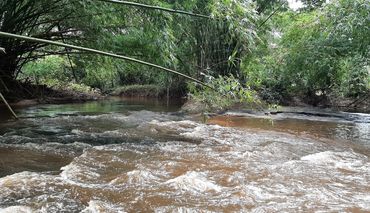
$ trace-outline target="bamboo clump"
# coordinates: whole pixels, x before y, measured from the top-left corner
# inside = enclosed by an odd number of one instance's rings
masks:
[[[129,57],[112,53],[102,51],[94,49],[83,47],[67,44],[59,42],[53,41],[37,38],[25,36],[9,33],[0,31],[0,37],[5,37],[23,40],[26,41],[41,43],[47,44],[64,47],[68,48],[97,54],[111,57],[125,60],[145,65],[152,67],[171,73],[181,76],[187,79],[197,83],[203,86],[213,89],[211,86],[201,81],[184,74],[177,71],[144,61]]]

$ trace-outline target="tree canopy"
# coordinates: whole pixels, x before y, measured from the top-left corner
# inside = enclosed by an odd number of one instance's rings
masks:
[[[342,0],[322,1],[316,0],[302,1],[305,7],[297,11],[289,9],[287,1],[243,0],[169,0],[165,1],[155,0],[126,1],[108,0],[2,0],[0,4],[0,31],[81,46],[121,55],[148,62],[177,71],[200,80],[215,79],[225,79],[225,82],[234,82],[236,78],[243,87],[256,89],[262,97],[276,101],[297,95],[312,98],[328,96],[358,97],[369,92],[369,2],[365,0],[346,1]],[[0,42],[0,84],[0,91],[17,81],[28,81],[44,84],[52,82],[72,82],[86,85],[106,91],[121,85],[142,84],[155,84],[162,87],[184,90],[191,88],[183,79],[165,72],[157,72],[143,64],[117,60],[67,48],[1,37]]]
[[[208,19],[201,20],[179,14],[170,14],[157,10],[151,10],[141,7],[128,7],[124,5],[103,1],[53,0],[32,1],[28,0],[19,1],[3,1],[0,9],[1,19],[0,30],[6,32],[63,42],[131,56],[163,66],[179,70],[185,74],[192,75],[199,77],[201,72],[207,72],[211,68],[219,73],[232,72],[238,72],[238,56],[246,52],[253,41],[256,34],[253,28],[256,21],[253,6],[248,3],[233,1],[183,1],[179,2],[147,1],[139,2],[170,9],[174,11],[182,10],[193,11],[188,13],[208,14],[212,16],[212,20]],[[98,88],[108,87],[112,84],[132,82],[137,83],[158,83],[170,77],[166,74],[155,74],[148,68],[140,65],[123,62],[88,54],[79,54],[66,48],[49,47],[44,44],[26,42],[2,37],[0,41],[0,46],[6,49],[7,55],[0,57],[1,65],[0,69],[4,78],[15,79],[22,70],[23,65],[31,61],[50,55],[67,55],[70,62],[71,78],[77,82],[82,81]],[[117,82],[120,78],[123,82]]]
[[[283,99],[294,94],[316,100],[332,95],[343,96],[359,96],[369,91],[369,55],[370,39],[368,35],[370,31],[369,26],[369,2],[365,0],[348,1],[344,0],[334,0],[318,9],[298,12],[287,11],[277,14],[269,25],[270,29],[265,32],[264,45],[260,45],[253,55],[245,59],[244,68],[248,81],[256,87],[265,90],[267,95],[275,94],[275,99]]]

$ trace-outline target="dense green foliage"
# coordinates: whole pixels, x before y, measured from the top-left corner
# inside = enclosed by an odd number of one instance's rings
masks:
[[[264,98],[273,101],[280,101],[291,96],[306,97],[314,103],[328,96],[352,96],[356,97],[369,92],[369,57],[370,37],[369,12],[370,6],[369,1],[363,0],[348,1],[344,0],[335,0],[319,9],[297,13],[289,11],[276,15],[273,19],[269,30],[265,32],[264,41],[253,54],[244,60],[243,68],[248,80],[253,87],[259,89]]]
[[[327,0],[301,0],[304,5],[305,5],[304,10],[313,10],[313,9],[321,7],[326,1]]]
[[[240,105],[238,106],[245,106],[257,108],[260,108],[261,104],[256,92],[246,85],[241,84],[238,79],[231,75],[232,76],[226,77],[220,76],[216,78],[212,76],[207,76],[207,82],[215,89],[208,88],[204,88],[200,89],[193,84],[190,87],[191,98],[198,102],[205,104],[205,110],[211,110],[209,111],[219,110],[223,110]]]
[[[370,4],[368,0],[333,0],[328,2],[319,0],[303,0],[304,7],[297,11],[290,10],[286,1],[246,0],[184,0],[180,1],[142,0],[136,2],[208,15],[212,18],[202,18],[99,1],[63,0],[21,0],[17,1],[5,0],[0,2],[0,30],[20,34],[50,39],[124,55],[167,67],[208,82],[217,90],[202,89],[186,82],[179,77],[142,65],[100,56],[77,52],[67,49],[9,39],[0,38],[0,47],[5,48],[6,54],[0,51],[0,80],[7,82],[14,79],[52,86],[70,83],[111,91],[117,87],[131,85],[136,89],[140,85],[155,85],[161,92],[168,88],[183,94],[187,89],[198,100],[224,106],[240,102],[251,102],[251,97],[256,98],[254,91],[269,102],[283,102],[294,97],[299,97],[314,105],[331,97],[360,97],[369,93],[370,87],[369,71],[370,31]]]
[[[30,0],[22,0],[16,3],[9,1],[2,3],[0,26],[0,30],[3,31],[45,38],[116,53],[136,58],[176,70],[188,75],[201,78],[201,73],[218,74],[239,74],[240,58],[248,52],[253,44],[256,33],[254,29],[257,18],[254,8],[254,4],[241,1],[217,0],[179,1],[160,1],[144,0],[139,2],[169,8],[178,9],[211,15],[211,19],[199,18],[160,11],[96,1],[62,0],[44,0],[37,3]],[[105,90],[121,85],[134,84],[156,84],[164,87],[179,88],[186,88],[186,84],[183,79],[145,66],[93,55],[77,53],[67,49],[39,45],[1,38],[0,45],[7,50],[7,55],[0,58],[0,60],[11,62],[12,66],[5,65],[0,69],[4,76],[11,78],[17,78],[22,71],[24,74],[31,73],[30,79],[36,80],[34,73],[39,72],[43,65],[27,66],[22,66],[29,62],[37,64],[42,63],[44,59],[38,59],[48,55],[65,55],[59,58],[56,57],[45,59],[53,63],[60,63],[59,68],[64,71],[59,73],[58,79],[82,83]],[[18,16],[21,12],[33,17],[31,21],[36,23],[33,27],[21,26],[22,22],[15,24],[8,21]],[[47,70],[42,75],[52,77],[55,71]],[[28,46],[20,52],[16,49],[24,43]]]

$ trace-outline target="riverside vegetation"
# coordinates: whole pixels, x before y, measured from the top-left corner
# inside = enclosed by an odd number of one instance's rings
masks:
[[[82,92],[97,92],[123,94],[146,96],[182,96],[187,93],[191,99],[205,103],[209,109],[216,107],[227,108],[236,104],[248,104],[263,101],[267,103],[288,104],[306,103],[313,105],[335,106],[343,103],[357,105],[366,102],[370,91],[369,62],[370,39],[369,34],[370,2],[365,0],[333,0],[328,2],[317,0],[308,0],[302,1],[305,6],[296,11],[289,8],[287,1],[267,1],[263,0],[247,1],[214,0],[178,1],[153,1],[143,0],[138,3],[192,12],[205,15],[205,17],[196,17],[145,8],[99,1],[61,0],[21,1],[3,0],[0,4],[0,31],[37,37],[101,50],[129,56],[170,68],[209,83],[215,90],[187,82],[183,78],[142,65],[64,48],[0,37],[0,90],[7,99],[16,100],[33,97],[40,97],[41,92],[37,92],[27,85],[40,85],[58,90],[67,88]]]

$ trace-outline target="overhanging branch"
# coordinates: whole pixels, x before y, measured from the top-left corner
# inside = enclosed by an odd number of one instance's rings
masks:
[[[176,13],[181,14],[188,15],[196,17],[205,18],[210,19],[211,17],[206,15],[198,14],[195,13],[178,10],[172,9],[156,6],[148,5],[134,2],[115,0],[97,0],[100,1],[111,3],[126,5],[131,6],[139,7],[149,9],[154,9],[172,13]]]
[[[213,87],[203,82],[184,74],[174,70],[167,68],[154,64],[136,59],[125,56],[119,55],[113,53],[105,52],[94,49],[77,46],[54,41],[31,37],[14,34],[0,31],[0,37],[5,37],[17,39],[32,42],[40,43],[58,46],[64,47],[81,51],[94,53],[97,54],[125,60],[141,64],[159,69],[171,73],[181,76],[187,79],[192,81],[209,88],[213,89]]]

